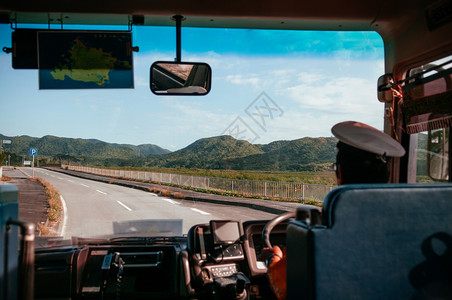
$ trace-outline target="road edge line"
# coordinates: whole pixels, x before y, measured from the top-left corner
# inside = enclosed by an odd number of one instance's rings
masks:
[[[59,235],[64,237],[66,231],[67,221],[67,208],[66,203],[62,195],[60,195],[60,199],[62,204],[63,210],[63,220]]]

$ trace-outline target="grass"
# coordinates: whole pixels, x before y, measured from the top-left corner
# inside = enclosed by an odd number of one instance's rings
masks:
[[[180,192],[176,192],[172,194],[172,197],[178,199],[184,199],[185,197],[186,196],[182,193]]]
[[[336,184],[336,179],[334,171],[307,172],[289,171],[258,171],[236,170],[214,170],[196,169],[174,168],[150,168],[126,167],[122,168],[118,167],[110,168],[113,169],[117,169],[152,172],[167,173],[198,176],[217,177],[222,178],[242,180],[257,180],[266,181],[289,182],[293,182],[311,184],[334,185]]]
[[[61,220],[62,210],[62,205],[59,192],[48,182],[41,178],[36,178],[35,180],[39,181],[44,187],[48,199],[49,207],[47,212],[49,221],[45,224],[38,224],[38,229],[41,235],[53,235],[52,229],[51,229],[53,225]]]
[[[0,179],[0,181],[2,181],[7,182],[12,180],[12,178],[8,177],[3,175]]]
[[[38,224],[37,227],[38,232],[39,230],[40,236],[50,236],[54,235],[49,226],[45,224]]]
[[[151,187],[153,188],[148,188],[148,191],[162,196],[168,197],[172,197],[178,199],[183,199],[187,196],[181,192],[174,192],[168,189],[157,187]]]

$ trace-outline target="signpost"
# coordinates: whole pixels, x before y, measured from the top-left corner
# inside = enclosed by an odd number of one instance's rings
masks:
[[[30,148],[30,156],[31,154],[33,158],[32,165],[32,178],[34,178],[34,165],[35,157],[37,154],[37,149],[32,148],[31,150]]]

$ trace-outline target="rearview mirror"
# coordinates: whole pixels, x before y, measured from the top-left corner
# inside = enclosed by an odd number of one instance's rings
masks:
[[[153,93],[157,95],[205,95],[209,93],[211,85],[211,69],[209,65],[205,63],[166,62],[164,61],[159,61],[152,64],[150,71],[150,88]]]
[[[378,100],[383,103],[391,103],[393,100],[393,93],[391,89],[386,87],[390,84],[393,83],[393,79],[392,74],[384,74],[378,78],[377,87],[378,96]]]

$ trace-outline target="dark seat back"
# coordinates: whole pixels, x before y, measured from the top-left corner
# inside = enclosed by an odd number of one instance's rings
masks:
[[[0,184],[0,300],[13,299],[17,298],[18,263],[18,230],[15,226],[7,230],[7,222],[10,220],[18,220],[18,190],[16,186],[12,185],[4,185]]]
[[[381,184],[377,185],[352,185],[340,187],[332,191],[324,201],[322,225],[308,220],[295,220],[290,222],[287,231],[287,257],[288,299],[409,299],[435,290],[439,293],[448,293],[447,282],[452,279],[452,184],[416,185],[400,184],[396,185]],[[298,217],[308,214],[298,213]]]

